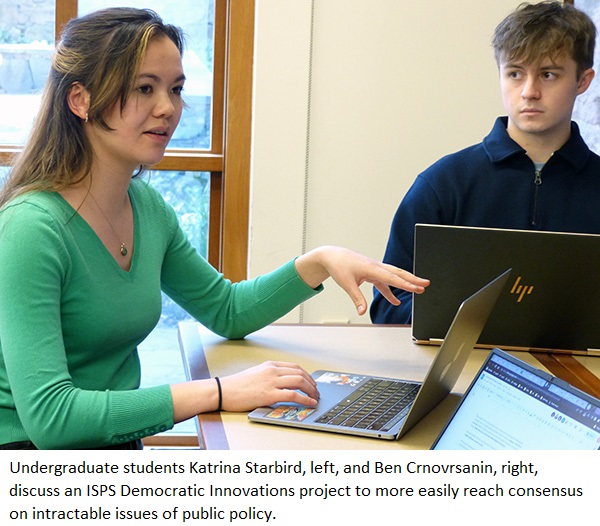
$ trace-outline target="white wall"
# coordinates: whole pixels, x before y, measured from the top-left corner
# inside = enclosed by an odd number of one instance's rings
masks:
[[[380,260],[383,255],[394,210],[417,174],[440,157],[479,141],[488,133],[496,116],[503,113],[499,94],[497,71],[490,44],[493,29],[521,0],[370,0],[315,0],[311,32],[311,0],[257,0],[254,119],[249,276],[261,274],[301,253],[303,231],[308,249],[324,244],[343,245]],[[368,316],[358,317],[350,300],[329,280],[325,292],[286,317],[284,321],[369,323]],[[367,299],[371,298],[371,286],[362,285]],[[303,224],[305,205],[307,213],[305,230]],[[310,63],[312,41],[312,69]]]

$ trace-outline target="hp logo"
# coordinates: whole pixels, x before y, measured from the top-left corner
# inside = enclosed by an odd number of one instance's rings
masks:
[[[523,285],[520,283],[522,278],[520,275],[516,280],[511,289],[510,293],[518,296],[517,302],[522,302],[524,295],[529,295],[533,292],[534,287],[530,285]]]

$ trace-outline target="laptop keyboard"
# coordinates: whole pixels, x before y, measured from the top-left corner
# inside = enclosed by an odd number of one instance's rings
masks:
[[[373,378],[367,381],[350,395],[320,417],[316,421],[320,423],[370,430],[389,431],[392,427],[406,416],[422,384],[407,383],[402,381],[386,380]]]

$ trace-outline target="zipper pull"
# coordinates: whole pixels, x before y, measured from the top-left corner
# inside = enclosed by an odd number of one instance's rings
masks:
[[[542,170],[535,170],[535,175],[534,184],[538,186],[542,184],[541,171]]]

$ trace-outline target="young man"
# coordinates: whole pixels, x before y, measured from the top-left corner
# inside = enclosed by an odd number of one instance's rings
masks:
[[[384,261],[402,268],[413,269],[414,224],[421,223],[591,233],[600,233],[600,158],[588,149],[571,117],[576,97],[587,90],[594,76],[593,63],[596,29],[589,17],[572,6],[550,1],[532,5],[523,4],[497,26],[492,40],[500,75],[500,85],[507,116],[497,119],[490,134],[481,143],[441,159],[419,175],[403,199],[393,219]],[[402,303],[400,307],[390,306],[376,290],[370,313],[373,323],[411,323],[412,294],[395,291]]]

